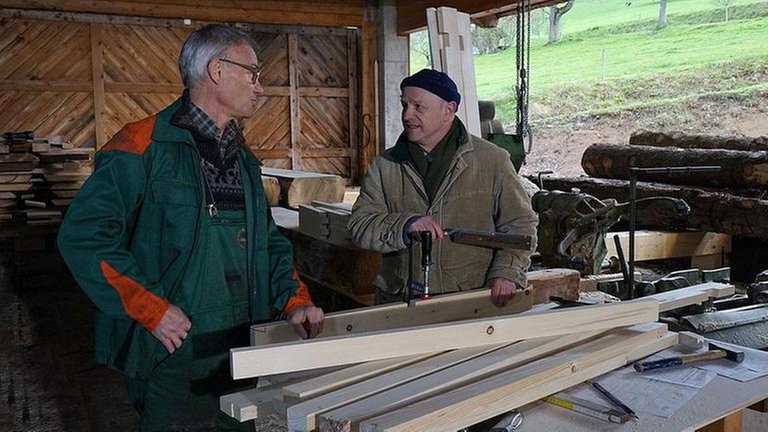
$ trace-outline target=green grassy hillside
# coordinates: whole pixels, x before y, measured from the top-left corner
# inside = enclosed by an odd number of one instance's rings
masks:
[[[724,12],[710,0],[668,0],[668,27],[657,31],[658,0],[632,0],[628,7],[625,0],[577,0],[572,10],[563,17],[563,40],[548,46],[545,39],[533,39],[531,46],[531,122],[567,121],[577,116],[630,110],[640,106],[661,105],[720,92],[746,94],[765,91],[768,85],[768,1],[738,0],[730,11],[730,22],[724,22]],[[507,50],[495,54],[475,56],[478,95],[482,99],[491,99],[497,102],[497,115],[505,126],[514,122],[514,50]]]

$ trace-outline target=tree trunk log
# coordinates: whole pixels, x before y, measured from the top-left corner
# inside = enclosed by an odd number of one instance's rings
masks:
[[[702,149],[717,149],[751,151],[768,151],[768,137],[729,137],[709,135],[699,135],[685,134],[679,131],[675,132],[666,133],[646,131],[634,131],[629,140],[630,145],[639,145],[659,147],[697,148]]]
[[[691,208],[691,213],[683,220],[675,220],[672,215],[652,210],[639,210],[637,220],[642,226],[658,228],[690,228],[698,230],[723,233],[738,236],[768,240],[768,200],[764,197],[744,197],[723,192],[709,191],[696,188],[682,188],[670,185],[655,183],[637,182],[637,199],[655,196],[668,196],[685,200]],[[600,199],[614,198],[620,202],[628,202],[629,182],[624,180],[610,180],[585,177],[545,177],[544,189],[570,191],[574,188]]]
[[[721,166],[721,171],[712,173],[663,174],[652,174],[640,173],[637,178],[641,180],[684,185],[741,188],[757,187],[764,188],[768,185],[768,152],[752,152],[729,150],[664,148],[647,146],[595,144],[585,150],[582,159],[582,167],[588,175],[601,178],[629,179],[631,167],[654,167]]]

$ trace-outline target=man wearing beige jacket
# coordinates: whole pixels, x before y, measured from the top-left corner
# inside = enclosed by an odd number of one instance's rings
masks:
[[[404,129],[395,146],[374,160],[369,167],[348,225],[355,243],[363,248],[384,253],[381,273],[374,280],[377,304],[400,300],[408,278],[408,259],[407,246],[424,231],[429,231],[435,240],[432,252],[433,265],[430,274],[430,293],[437,294],[486,287],[491,288],[491,299],[498,306],[503,306],[513,297],[518,287],[527,286],[526,273],[536,242],[532,243],[531,250],[497,250],[453,243],[443,239],[447,228],[457,228],[511,233],[536,237],[537,218],[507,152],[484,139],[469,134],[456,113],[461,97],[454,82],[443,72],[425,69],[401,81],[402,122]],[[414,275],[419,275],[418,268],[413,268]],[[418,255],[413,264],[419,265]]]

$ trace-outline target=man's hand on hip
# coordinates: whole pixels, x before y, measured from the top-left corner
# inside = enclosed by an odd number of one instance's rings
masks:
[[[324,313],[322,309],[314,306],[303,306],[295,309],[288,315],[287,320],[293,327],[297,335],[298,335],[303,339],[308,339],[315,338],[318,334],[322,332],[324,319]]]
[[[504,307],[515,295],[517,288],[516,284],[513,281],[500,277],[492,278],[488,281],[488,286],[491,290],[491,301],[498,307]]]
[[[407,233],[416,240],[420,240],[420,232],[426,231],[430,231],[432,235],[432,238],[438,240],[444,237],[445,233],[439,222],[431,216],[420,216],[410,223],[407,229]]]
[[[187,336],[191,326],[191,322],[183,311],[173,304],[169,304],[168,308],[160,322],[157,326],[151,333],[156,338],[165,346],[169,353],[172,353],[181,346]]]

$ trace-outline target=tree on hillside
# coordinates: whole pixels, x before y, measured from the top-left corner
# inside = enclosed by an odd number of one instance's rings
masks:
[[[487,54],[506,49],[515,43],[515,22],[511,16],[499,19],[494,22],[492,27],[483,27],[480,22],[474,22],[471,29],[473,46],[480,54]]]
[[[717,5],[723,6],[725,10],[725,21],[728,22],[729,20],[729,8],[735,4],[737,0],[713,0],[713,2]]]
[[[549,33],[548,44],[552,44],[558,42],[561,36],[560,24],[560,20],[564,14],[571,10],[575,1],[576,0],[568,0],[566,4],[560,6],[556,5],[549,7]]]
[[[409,36],[410,48],[411,52],[416,54],[423,62],[421,66],[427,68],[431,66],[431,52],[427,30],[411,33]]]
[[[659,18],[657,27],[658,29],[662,29],[666,27],[667,25],[667,16],[666,14],[667,0],[660,0],[659,3]]]

